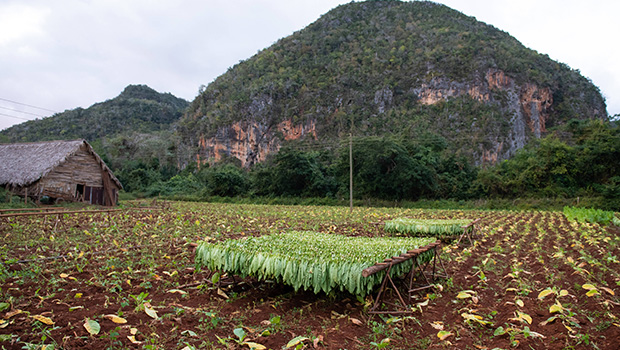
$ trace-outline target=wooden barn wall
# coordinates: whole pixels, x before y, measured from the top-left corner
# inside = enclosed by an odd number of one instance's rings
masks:
[[[77,183],[92,187],[103,187],[101,167],[93,155],[88,152],[86,146],[82,146],[78,152],[71,156],[62,164],[58,166],[40,180],[37,187],[42,194],[60,198],[70,198],[75,195]]]

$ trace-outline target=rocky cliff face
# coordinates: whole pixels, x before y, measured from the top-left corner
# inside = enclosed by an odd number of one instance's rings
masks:
[[[528,142],[528,132],[535,137],[539,138],[546,131],[546,127],[554,100],[550,88],[541,88],[531,83],[519,84],[504,72],[497,69],[490,69],[484,74],[485,79],[464,83],[450,81],[444,78],[435,78],[413,90],[421,104],[431,105],[452,98],[467,95],[479,102],[501,104],[503,113],[509,116],[510,130],[506,138],[502,140],[490,140],[493,144],[491,148],[482,149],[478,152],[477,163],[494,163],[499,160],[508,158]]]
[[[199,148],[196,159],[199,166],[207,162],[218,162],[224,157],[235,157],[241,161],[242,166],[247,167],[264,160],[268,154],[279,151],[282,141],[296,140],[307,137],[317,140],[316,127],[316,121],[311,119],[302,124],[295,125],[292,120],[288,119],[274,126],[271,126],[259,121],[243,121],[237,122],[230,126],[218,128],[216,135],[209,138],[199,137]]]
[[[495,137],[491,140],[491,147],[480,148],[475,159],[476,163],[493,163],[509,157],[526,144],[530,136],[539,137],[546,131],[546,125],[553,102],[552,94],[549,88],[540,88],[534,84],[528,83],[521,85],[500,70],[490,68],[481,80],[469,83],[461,83],[441,78],[434,78],[430,82],[412,90],[421,104],[430,105],[456,97],[466,95],[478,101],[486,103],[502,103],[499,96],[503,96],[503,109],[506,115],[510,115],[510,133],[503,139]],[[218,128],[215,136],[207,138],[200,136],[197,157],[199,163],[218,162],[225,156],[234,157],[240,160],[242,165],[247,167],[264,160],[268,154],[278,151],[283,141],[296,140],[307,137],[317,140],[316,119],[310,119],[303,123],[295,124],[290,118],[272,126],[260,120],[242,121],[236,122],[230,126]],[[381,115],[393,105],[393,91],[387,87],[375,91],[373,102]]]
[[[474,163],[479,164],[489,163],[493,164],[500,160],[508,158],[525,145],[532,136],[539,138],[546,132],[547,122],[552,111],[553,101],[552,91],[547,87],[542,88],[532,83],[520,84],[500,69],[489,69],[481,79],[465,83],[452,81],[442,77],[434,78],[428,82],[410,90],[417,98],[419,104],[430,105],[465,95],[483,103],[501,105],[502,114],[509,116],[509,134],[504,137],[487,134],[490,147],[480,147],[475,153]],[[199,163],[216,162],[227,156],[239,159],[242,165],[247,167],[264,160],[268,154],[278,151],[283,141],[296,140],[307,137],[318,140],[316,119],[309,119],[303,123],[295,123],[289,118],[275,125],[270,125],[265,121],[273,118],[265,118],[268,113],[262,107],[262,118],[257,120],[254,112],[250,117],[251,121],[240,121],[226,127],[218,128],[215,136],[207,138],[200,136],[197,157]],[[383,114],[394,106],[394,90],[385,87],[375,91],[372,101],[379,114]],[[254,101],[251,106],[257,105]]]

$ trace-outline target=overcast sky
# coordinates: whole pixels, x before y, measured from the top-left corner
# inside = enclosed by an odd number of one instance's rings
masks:
[[[191,101],[197,94],[201,84],[207,85],[230,67],[269,46],[279,39],[302,29],[336,6],[350,1],[326,0],[30,0],[0,0],[0,129],[28,120],[79,107],[84,107],[116,97],[128,84],[145,84],[160,92],[168,92]],[[620,46],[617,39],[620,34],[620,2],[615,0],[572,1],[566,0],[442,0],[437,1],[513,35],[526,46],[579,70],[599,87],[607,101],[609,115],[620,114]]]

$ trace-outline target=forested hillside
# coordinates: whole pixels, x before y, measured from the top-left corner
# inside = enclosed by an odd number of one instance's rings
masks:
[[[246,166],[262,161],[288,140],[299,139],[325,144],[349,134],[351,121],[355,136],[400,136],[422,142],[438,137],[445,140],[449,151],[465,156],[476,164],[492,164],[513,155],[531,139],[544,135],[548,129],[572,119],[606,119],[605,103],[597,87],[577,71],[525,47],[509,34],[442,5],[430,2],[368,1],[351,3],[337,7],[307,27],[283,39],[230,69],[203,90],[179,124],[180,137],[201,162],[218,160],[224,156],[233,156]]]
[[[160,93],[144,85],[128,85],[119,96],[101,103],[97,103],[85,109],[78,108],[59,113],[47,118],[25,122],[11,127],[0,132],[0,142],[25,142],[54,140],[85,139],[90,142],[95,142],[100,139],[122,133],[148,133],[171,129],[171,125],[181,117],[185,108],[189,105],[188,101],[178,98],[169,93]]]

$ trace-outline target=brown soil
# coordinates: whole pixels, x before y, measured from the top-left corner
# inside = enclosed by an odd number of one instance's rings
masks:
[[[260,343],[269,349],[281,349],[294,337],[305,336],[305,349],[369,349],[386,338],[390,339],[389,349],[617,349],[620,342],[619,263],[610,257],[620,257],[618,228],[595,228],[596,235],[584,236],[559,213],[470,213],[482,217],[480,233],[474,246],[459,247],[445,244],[442,256],[450,279],[437,281],[441,286],[416,295],[411,305],[421,304],[413,314],[394,317],[369,314],[370,298],[361,303],[354,296],[343,294],[327,296],[306,291],[295,291],[284,285],[249,278],[225,277],[220,291],[210,281],[210,271],[194,271],[189,264],[174,266],[173,262],[191,261],[193,253],[189,240],[170,239],[155,248],[154,261],[138,263],[140,249],[112,249],[118,242],[101,242],[94,234],[89,259],[75,257],[80,249],[68,255],[66,250],[50,246],[48,251],[36,251],[37,246],[6,252],[3,261],[35,256],[61,256],[55,259],[5,264],[0,285],[0,301],[12,304],[0,314],[6,322],[0,325],[0,335],[13,335],[0,342],[3,349],[22,349],[25,343],[55,344],[64,349],[118,349],[135,348],[182,349],[190,345],[196,348],[249,348],[234,341],[234,328],[242,328],[247,335],[244,341]],[[320,224],[320,231],[372,236],[382,234],[382,218],[373,224],[345,223]],[[0,232],[8,237],[18,225],[37,225],[41,237],[48,237],[52,228],[50,222],[21,220],[0,223]],[[262,227],[243,221],[239,230],[222,235],[218,239],[262,234]],[[158,315],[156,320],[139,308],[136,299],[142,293],[149,293],[145,298]],[[90,335],[83,325],[87,319],[96,320],[102,328],[97,335]],[[92,220],[67,224],[79,231],[92,230]],[[259,223],[265,226],[295,227],[267,217]],[[137,214],[127,221],[155,225],[147,215]],[[587,283],[594,284],[600,293],[589,298],[582,286]],[[217,219],[188,213],[185,222]],[[122,316],[128,323],[118,324],[102,316],[111,314]],[[539,292],[551,287],[557,293],[538,299]],[[561,312],[551,313],[549,309],[557,300],[563,307]],[[34,315],[47,317],[54,322],[50,325],[35,320]],[[136,240],[136,245],[149,245],[149,235]],[[441,329],[452,333],[442,341],[437,335]],[[459,292],[471,290],[470,297],[458,298]],[[127,270],[127,259],[134,259],[132,272]],[[477,320],[466,321],[464,315],[475,315]],[[131,235],[128,229],[114,240]],[[16,277],[31,272],[33,278]],[[559,290],[566,290],[568,295],[560,297]],[[506,333],[496,331],[501,325]],[[65,226],[65,233],[74,232]]]

